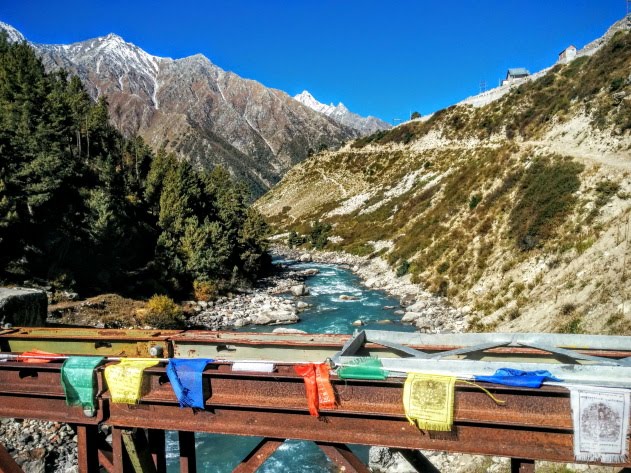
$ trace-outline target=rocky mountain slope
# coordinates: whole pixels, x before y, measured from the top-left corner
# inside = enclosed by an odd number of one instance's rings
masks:
[[[153,56],[113,33],[106,36],[68,45],[32,44],[48,70],[61,68],[78,75],[93,98],[106,97],[114,124],[126,134],[139,134],[155,149],[163,146],[200,166],[224,165],[235,175],[244,179],[256,193],[260,194],[278,180],[292,166],[318,150],[338,147],[349,139],[360,135],[357,131],[301,104],[282,91],[268,88],[255,81],[244,79],[233,73],[225,71],[200,54],[177,60]],[[0,29],[7,31],[10,39],[16,41],[25,40],[13,27],[0,22]]]
[[[566,65],[556,65],[538,79],[524,83],[486,106],[457,105],[440,111],[424,121],[415,121],[359,139],[336,152],[323,152],[293,168],[257,205],[279,232],[293,231],[307,235],[317,220],[332,225],[327,248],[386,259],[394,269],[468,312],[471,330],[494,330],[623,333],[631,335],[631,32],[623,29],[607,38],[593,55],[581,57]]]
[[[364,117],[352,112],[341,102],[336,107],[332,103],[328,105],[322,103],[317,100],[306,90],[295,96],[294,99],[316,111],[330,117],[340,124],[347,126],[358,131],[362,137],[378,131],[390,129],[391,125],[384,121],[372,116]]]

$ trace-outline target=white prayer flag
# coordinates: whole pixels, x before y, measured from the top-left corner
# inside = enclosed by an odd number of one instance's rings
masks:
[[[623,463],[627,461],[628,455],[628,437],[631,391],[622,389],[586,386],[574,386],[569,388],[571,395],[571,403],[574,432],[574,454],[576,460],[585,462],[598,461],[605,463]]]

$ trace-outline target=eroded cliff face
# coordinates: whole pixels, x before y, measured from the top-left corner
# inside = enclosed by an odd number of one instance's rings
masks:
[[[336,152],[324,152],[294,167],[257,205],[279,231],[307,234],[316,219],[332,225],[328,248],[383,258],[394,268],[411,274],[413,280],[469,312],[472,330],[493,330],[630,333],[631,325],[631,127],[631,33],[623,29],[603,40],[599,50],[565,65],[558,65],[536,80],[524,82],[503,97],[483,107],[461,105],[438,112],[429,119],[411,122],[355,141]]]
[[[283,92],[265,87],[256,81],[244,79],[233,73],[225,71],[200,54],[176,60],[154,56],[114,34],[68,45],[31,44],[49,70],[63,69],[79,76],[92,98],[107,97],[112,122],[126,135],[140,134],[154,149],[163,147],[201,166],[224,165],[234,175],[244,179],[256,194],[260,194],[280,179],[290,167],[320,149],[336,149],[349,139],[359,136],[359,132],[303,105]],[[25,40],[20,32],[0,22],[0,28],[8,32],[11,40],[18,41]]]

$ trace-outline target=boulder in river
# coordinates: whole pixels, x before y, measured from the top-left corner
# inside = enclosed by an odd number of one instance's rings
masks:
[[[290,290],[293,295],[297,297],[304,296],[309,294],[309,290],[304,284],[300,284],[298,285],[291,286]]]
[[[339,296],[339,300],[344,301],[353,301],[358,300],[358,297],[356,296],[343,294]]]
[[[414,323],[415,321],[423,316],[423,314],[419,312],[407,311],[403,316],[401,320],[402,323]]]
[[[304,253],[299,257],[299,261],[302,262],[311,262],[312,260],[312,255],[308,253]]]

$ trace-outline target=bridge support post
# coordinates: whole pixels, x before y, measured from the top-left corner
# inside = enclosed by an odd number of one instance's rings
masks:
[[[178,431],[180,462],[180,473],[196,473],[196,461],[195,438],[194,432],[182,431]]]
[[[99,467],[97,439],[98,433],[96,425],[84,426],[86,425],[77,425],[76,428],[78,441],[77,444],[78,468],[80,473],[98,473]]]
[[[148,429],[147,431],[149,448],[157,473],[166,473],[165,434],[164,430]]]
[[[129,461],[126,454],[123,439],[123,428],[112,427],[112,455],[113,473],[125,473],[129,472]]]
[[[533,460],[521,459],[515,458],[511,458],[511,473],[535,473],[535,461]]]

